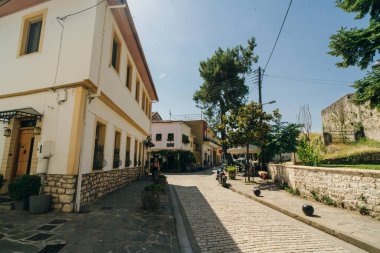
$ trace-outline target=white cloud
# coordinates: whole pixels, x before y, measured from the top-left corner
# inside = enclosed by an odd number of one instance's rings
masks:
[[[167,73],[162,73],[164,74],[159,75],[159,79],[162,79],[166,77]]]

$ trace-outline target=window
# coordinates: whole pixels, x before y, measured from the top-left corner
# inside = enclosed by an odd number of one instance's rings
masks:
[[[131,63],[128,60],[127,64],[126,79],[126,84],[127,88],[131,91],[132,87],[132,75],[133,71]]]
[[[95,141],[94,151],[93,166],[93,170],[101,170],[105,165],[106,164],[104,160],[104,151],[105,137],[106,127],[103,123],[97,122],[96,126]]]
[[[146,96],[145,105],[146,103],[145,108],[146,106],[145,111],[146,115],[149,116],[149,103],[148,96]]]
[[[146,96],[144,91],[142,94],[142,109],[145,113],[146,105],[146,103],[145,105],[146,101]]]
[[[168,133],[168,136],[167,141],[174,141],[174,133]]]
[[[186,135],[182,134],[182,143],[187,144],[190,142],[189,137]]]
[[[138,142],[139,141],[135,140],[134,153],[134,166],[137,166],[137,156],[138,146]]]
[[[44,10],[27,16],[26,15],[23,19],[22,27],[21,42],[19,50],[19,55],[24,55],[33,53],[41,51],[42,45],[42,41],[44,28],[46,17],[47,10]]]
[[[156,141],[161,141],[162,139],[162,134],[156,134]]]
[[[112,51],[111,60],[111,64],[117,72],[119,72],[120,60],[121,48],[121,44],[119,39],[115,32],[113,35]]]
[[[136,82],[136,89],[135,98],[138,103],[140,99],[140,82],[138,79]]]
[[[131,140],[130,136],[129,138],[128,136],[126,142],[126,147],[125,162],[125,167],[129,167],[131,165],[130,156]]]
[[[114,147],[113,165],[113,168],[119,168],[120,164],[121,166],[120,153],[120,143],[121,133],[117,131],[115,132]]]
[[[143,157],[143,151],[142,142],[139,142],[139,159],[138,164],[139,166],[142,165]]]

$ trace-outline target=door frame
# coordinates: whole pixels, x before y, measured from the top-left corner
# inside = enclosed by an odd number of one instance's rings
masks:
[[[16,139],[17,140],[15,146],[16,144],[16,150],[15,154],[14,161],[13,171],[11,175],[11,180],[16,177],[17,177],[17,172],[19,164],[20,146],[21,136],[21,132],[25,130],[34,130],[34,127],[24,127],[18,129],[18,133]],[[29,150],[28,159],[27,170],[27,174],[30,174],[30,171],[34,148],[35,135],[33,133],[33,137],[31,139],[31,145]]]

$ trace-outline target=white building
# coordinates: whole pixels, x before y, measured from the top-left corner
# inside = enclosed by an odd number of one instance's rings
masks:
[[[185,122],[181,121],[165,121],[153,121],[151,129],[152,138],[152,142],[155,146],[151,148],[151,152],[162,150],[180,150],[193,152],[193,137],[191,133],[191,128]]]
[[[54,208],[69,212],[98,198],[104,194],[120,187],[140,176],[145,157],[144,141],[150,133],[151,102],[159,100],[128,6],[120,6],[120,0],[49,0],[37,0],[19,1],[8,1],[0,9],[0,121],[5,132],[0,134],[0,172],[9,181],[22,174],[46,174],[44,191],[53,195]]]

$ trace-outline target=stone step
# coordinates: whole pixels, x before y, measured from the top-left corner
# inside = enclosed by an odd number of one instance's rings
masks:
[[[12,210],[12,204],[10,203],[0,203],[0,210]]]
[[[9,196],[0,196],[0,210],[10,210],[12,209],[13,201]]]

